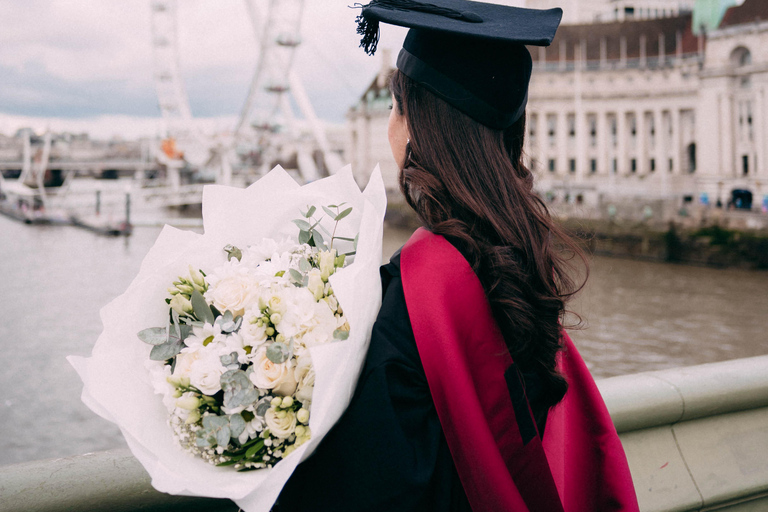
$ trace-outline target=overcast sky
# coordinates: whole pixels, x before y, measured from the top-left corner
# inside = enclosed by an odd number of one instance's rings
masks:
[[[153,118],[159,115],[153,80],[149,0],[3,0],[0,4],[0,131],[8,132],[14,125],[29,118],[63,118],[84,125],[99,118]],[[179,0],[178,21],[181,68],[193,115],[197,117],[229,117],[238,115],[245,98],[258,55],[256,42],[243,0]],[[359,48],[354,19],[359,11],[348,7],[353,0],[306,0],[302,29],[302,44],[299,48],[295,65],[319,117],[332,122],[343,122],[345,113],[381,67],[381,52],[370,58]],[[397,27],[383,26],[380,48],[390,48],[396,56],[406,31]],[[495,0],[499,3],[520,4],[522,0]]]

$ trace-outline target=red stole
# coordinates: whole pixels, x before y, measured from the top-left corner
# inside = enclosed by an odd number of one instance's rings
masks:
[[[538,435],[520,434],[534,423],[526,399],[513,401],[507,379],[518,377],[510,368],[513,364],[480,282],[465,259],[446,239],[419,228],[401,251],[401,274],[406,302],[417,346],[437,412],[459,475],[473,511],[558,512],[638,511],[635,493],[623,449],[595,383],[567,334],[563,333],[565,347],[558,364],[571,385],[563,401],[550,411],[543,443]]]

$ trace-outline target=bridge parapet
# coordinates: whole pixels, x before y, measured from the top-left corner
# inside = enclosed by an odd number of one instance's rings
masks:
[[[768,510],[768,355],[752,358],[603,379],[598,383],[627,453],[642,512],[706,511],[753,512]],[[61,512],[75,510],[104,511],[235,511],[239,508],[228,500],[206,499],[165,495],[152,489],[148,475],[126,448],[71,457],[0,467],[0,512]]]

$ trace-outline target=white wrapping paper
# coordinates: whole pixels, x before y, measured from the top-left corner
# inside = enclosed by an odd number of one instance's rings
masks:
[[[132,452],[149,473],[155,488],[166,493],[232,499],[246,512],[269,511],[297,464],[311,453],[347,407],[362,367],[372,328],[381,303],[379,268],[381,263],[383,218],[386,206],[386,196],[378,166],[363,193],[352,178],[351,168],[347,166],[331,177],[300,187],[280,166],[246,189],[212,185],[204,188],[203,201],[204,235],[186,232],[166,226],[143,261],[139,273],[125,292],[102,309],[101,316],[104,328],[89,358],[69,356],[68,360],[84,382],[82,399],[94,412],[119,426]],[[154,391],[145,367],[151,347],[138,339],[137,332],[147,327],[165,325],[168,313],[164,301],[171,283],[186,272],[190,263],[194,268],[211,269],[219,264],[224,245],[231,244],[242,248],[268,238],[298,237],[298,228],[290,221],[301,217],[300,210],[343,202],[353,207],[352,213],[338,224],[337,236],[353,237],[359,232],[357,252],[353,262],[330,277],[332,287],[350,325],[349,339],[311,348],[311,355],[316,374],[310,423],[313,438],[273,468],[241,473],[227,467],[217,468],[184,451],[174,443],[166,409]]]

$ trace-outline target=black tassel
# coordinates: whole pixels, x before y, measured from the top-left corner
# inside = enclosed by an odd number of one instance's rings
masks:
[[[380,36],[379,19],[367,19],[363,13],[367,7],[379,7],[396,10],[420,12],[433,14],[471,23],[482,23],[484,19],[470,11],[458,11],[428,3],[411,0],[371,0],[370,3],[364,5],[359,3],[354,4],[351,8],[360,8],[364,11],[356,17],[357,33],[362,36],[360,45],[368,55],[373,55],[376,50]]]
[[[380,36],[380,32],[379,21],[376,19],[368,19],[361,13],[355,20],[358,25],[356,33],[362,36],[360,45],[369,56],[373,56],[377,48]]]

